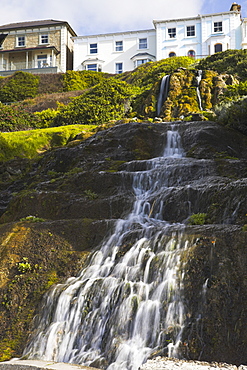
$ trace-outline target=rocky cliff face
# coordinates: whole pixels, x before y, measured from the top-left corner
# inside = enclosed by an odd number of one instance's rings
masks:
[[[31,321],[42,295],[52,283],[61,281],[80,269],[89,251],[95,248],[106,235],[110,233],[116,220],[128,214],[132,208],[133,194],[131,180],[128,174],[129,162],[135,171],[142,171],[144,160],[159,156],[163,153],[170,124],[164,123],[144,124],[123,124],[101,132],[83,142],[73,142],[67,147],[48,152],[36,162],[15,160],[1,165],[0,229],[1,233],[1,276],[0,295],[1,299],[0,316],[4,324],[0,330],[3,359],[20,354],[26,343]],[[184,239],[188,240],[191,246],[183,256],[185,266],[184,291],[187,318],[181,345],[181,352],[186,358],[213,361],[224,361],[238,364],[246,363],[245,355],[247,343],[245,327],[247,315],[246,262],[245,244],[247,240],[246,223],[247,170],[246,166],[247,140],[245,136],[209,121],[199,122],[177,123],[184,151],[190,162],[183,159],[167,168],[169,193],[156,190],[149,199],[154,214],[158,212],[158,203],[162,202],[162,218],[174,225],[184,223]],[[191,214],[204,214],[204,225],[190,225]]]

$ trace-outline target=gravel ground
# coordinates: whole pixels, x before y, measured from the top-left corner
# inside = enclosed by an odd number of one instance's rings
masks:
[[[188,361],[158,357],[149,361],[140,367],[140,370],[181,370],[219,370],[247,370],[247,366],[243,365],[237,367],[236,365],[232,365],[224,363],[210,363],[195,361]]]

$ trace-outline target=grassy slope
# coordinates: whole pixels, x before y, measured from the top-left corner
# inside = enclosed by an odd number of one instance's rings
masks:
[[[1,150],[0,155],[0,161],[9,160],[18,157],[34,158],[40,153],[52,148],[65,145],[76,137],[76,135],[81,134],[80,136],[84,139],[94,134],[97,126],[95,125],[70,125],[61,127],[31,130],[27,131],[20,131],[14,132],[2,133],[1,136],[4,140],[4,146]]]

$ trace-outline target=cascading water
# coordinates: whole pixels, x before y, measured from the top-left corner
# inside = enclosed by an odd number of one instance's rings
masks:
[[[133,177],[133,188],[135,199],[133,209],[127,218],[117,221],[114,232],[98,251],[93,253],[87,266],[77,277],[72,277],[64,284],[56,285],[44,299],[42,312],[36,319],[36,330],[24,354],[31,358],[100,366],[112,370],[136,370],[155,351],[162,349],[170,356],[179,357],[179,347],[185,319],[185,310],[183,302],[183,264],[180,256],[188,246],[181,238],[183,225],[177,225],[177,229],[167,236],[170,225],[162,219],[162,202],[158,205],[158,196],[153,198],[157,191],[169,189],[169,174],[166,170],[171,162],[180,161],[183,153],[178,132],[172,129],[167,131],[167,143],[164,156],[146,161],[146,170],[131,172],[132,161],[123,173]]]
[[[171,75],[164,75],[161,81],[159,94],[157,104],[157,114],[159,117],[161,110],[162,106],[168,95],[169,88],[170,76]]]
[[[199,86],[200,88],[200,84],[202,77],[202,70],[198,70],[196,78],[197,82],[197,86],[196,90],[197,92],[198,102],[200,110],[203,110],[202,105],[201,96]]]

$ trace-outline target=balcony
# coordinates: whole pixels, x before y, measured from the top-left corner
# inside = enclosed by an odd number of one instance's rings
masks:
[[[27,62],[21,62],[17,63],[10,63],[9,65],[5,65],[1,66],[0,64],[0,76],[7,76],[12,74],[18,71],[23,71],[35,74],[39,74],[54,73],[61,72],[61,68],[59,66],[55,65],[50,65],[47,63],[39,63],[35,65],[35,64],[31,62],[25,63]]]
[[[62,72],[57,56],[59,53],[53,45],[48,47],[42,47],[26,48],[6,50],[0,50],[0,76],[7,76],[12,74],[18,71],[23,71],[35,74],[42,74]]]

